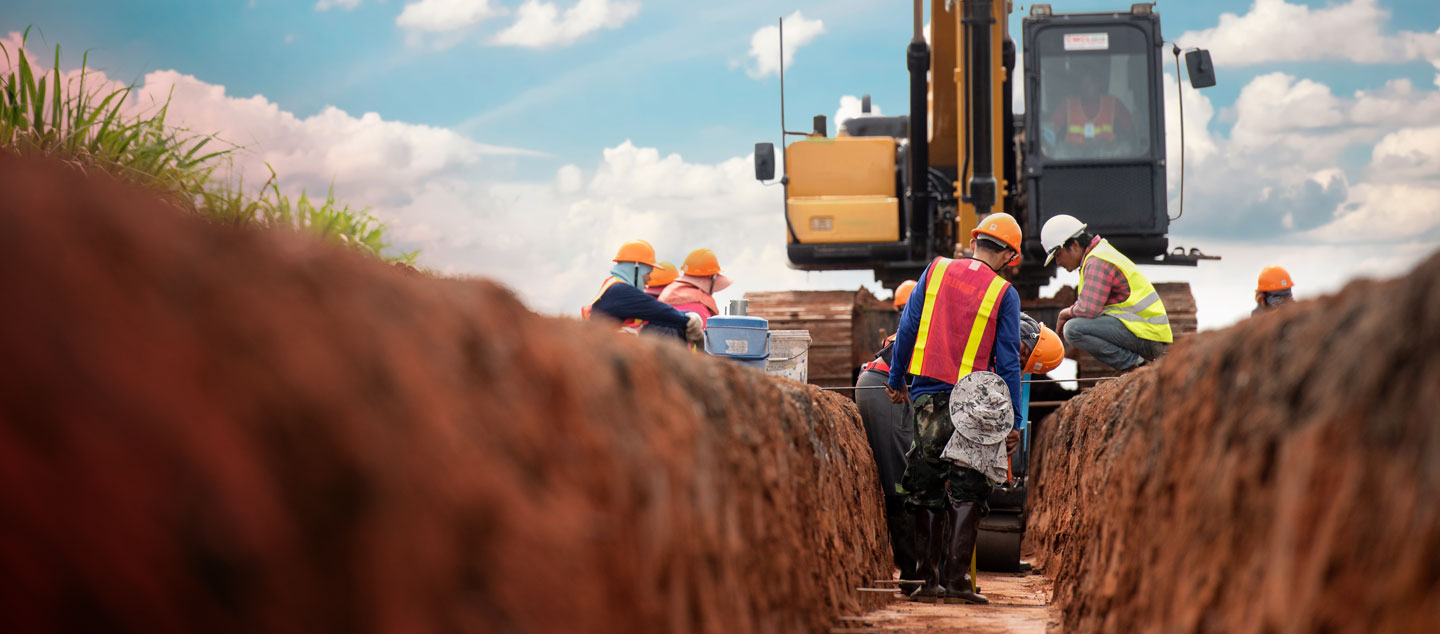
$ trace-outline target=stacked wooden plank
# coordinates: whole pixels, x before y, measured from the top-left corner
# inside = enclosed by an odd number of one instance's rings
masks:
[[[894,331],[897,316],[889,302],[878,300],[865,288],[857,290],[751,292],[744,296],[749,302],[748,315],[767,319],[771,330],[807,330],[812,340],[808,360],[808,383],[825,387],[853,386],[859,365],[871,359],[886,335]]]

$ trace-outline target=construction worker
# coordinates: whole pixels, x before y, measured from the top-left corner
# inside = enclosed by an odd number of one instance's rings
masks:
[[[1105,90],[1106,74],[1103,68],[1090,64],[1077,66],[1075,74],[1079,88],[1054,109],[1051,118],[1047,138],[1056,138],[1062,145],[1050,147],[1062,158],[1075,158],[1114,155],[1118,148],[1126,147],[1135,137],[1133,117],[1124,104]]]
[[[710,249],[702,248],[691,252],[682,264],[680,276],[663,291],[659,297],[660,301],[670,304],[680,310],[698,313],[703,320],[720,313],[713,295],[731,286],[732,280],[723,274],[716,255]]]
[[[643,328],[651,334],[673,335],[692,344],[703,342],[703,321],[697,313],[684,313],[649,296],[640,290],[657,264],[653,247],[645,240],[632,240],[622,245],[617,252],[610,274],[592,301],[581,309],[582,317],[587,320],[597,313],[619,321],[623,332],[639,334]]]
[[[657,267],[651,274],[647,282],[644,290],[647,295],[658,298],[664,288],[676,280],[679,274],[678,268],[672,262],[659,262]]]
[[[1045,325],[1027,314],[1021,313],[1020,332],[1020,356],[1022,360],[1022,379],[1033,374],[1042,375],[1054,370],[1063,361],[1065,353],[1063,344],[1058,334]],[[1013,454],[1019,445],[1029,401],[1029,384],[1022,384],[1020,426],[1013,430],[1006,439],[1007,453]]]
[[[1021,228],[1009,214],[995,213],[984,217],[972,234],[970,259],[935,258],[917,282],[916,291],[902,312],[887,379],[887,392],[893,403],[911,402],[915,440],[907,456],[907,467],[902,483],[917,535],[917,579],[924,584],[910,596],[920,601],[941,597],[982,604],[989,600],[977,592],[970,571],[981,516],[988,512],[987,501],[996,482],[976,468],[946,461],[940,457],[956,428],[951,419],[952,390],[974,372],[994,375],[1007,388],[1011,421],[997,443],[1018,423],[1020,386],[1019,294],[997,271],[1020,260]],[[907,390],[905,384],[906,375],[914,376]],[[971,404],[956,402],[958,408]]]
[[[1293,282],[1287,270],[1279,266],[1270,266],[1263,269],[1259,276],[1255,293],[1256,308],[1252,311],[1252,315],[1279,307],[1284,304],[1294,301],[1293,294]]]
[[[1125,371],[1140,367],[1164,354],[1173,338],[1165,308],[1157,291],[1132,261],[1099,236],[1090,234],[1087,225],[1075,217],[1062,214],[1049,219],[1041,229],[1041,242],[1047,253],[1047,265],[1053,260],[1068,271],[1081,270],[1077,302],[1060,311],[1057,328],[1067,345],[1078,347],[1116,370]]]
[[[907,424],[909,403],[892,403],[878,388],[885,386],[890,372],[889,363],[896,335],[890,334],[873,360],[861,366],[857,380],[855,398],[876,465],[885,502],[885,513],[892,550],[893,562],[904,580],[916,579],[916,560],[913,525],[904,507],[904,490],[900,484],[906,468],[906,454],[913,441],[913,430]],[[894,293],[893,305],[896,311],[903,310],[916,284],[914,280],[908,280],[901,283]],[[902,584],[901,591],[907,594],[917,589],[913,584]]]

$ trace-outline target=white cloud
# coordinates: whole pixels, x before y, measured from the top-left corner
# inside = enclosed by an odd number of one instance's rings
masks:
[[[839,106],[832,120],[838,131],[843,129],[846,120],[863,116],[882,116],[883,112],[880,107],[872,102],[870,115],[862,114],[862,99],[851,95],[845,95],[840,98]]]
[[[1333,60],[1364,63],[1377,63],[1440,59],[1440,31],[1430,33],[1403,31],[1390,34],[1382,30],[1389,13],[1378,6],[1378,0],[1356,0],[1314,9],[1303,4],[1293,4],[1284,0],[1256,0],[1245,15],[1221,14],[1217,27],[1185,33],[1178,39],[1182,47],[1208,47],[1217,65],[1244,66],[1274,62],[1308,60]]]
[[[616,29],[636,15],[640,9],[638,2],[623,0],[580,0],[562,13],[554,4],[540,0],[525,0],[516,11],[516,20],[512,25],[496,34],[491,40],[491,44],[540,48],[569,45],[588,33],[601,29]]]
[[[315,11],[326,11],[332,8],[341,8],[347,10],[351,10],[357,7],[361,4],[362,0],[318,0],[315,6]]]
[[[490,0],[419,0],[406,5],[396,19],[396,24],[405,29],[416,32],[453,32],[469,28],[487,19],[501,14],[502,10],[491,6]]]
[[[781,58],[779,47],[779,25],[761,27],[752,35],[750,48],[748,54],[753,63],[747,68],[747,72],[753,79],[779,73]],[[785,36],[783,56],[784,65],[788,67],[792,65],[795,53],[801,47],[811,42],[824,31],[823,21],[819,19],[810,20],[805,18],[801,11],[797,10],[785,20]]]

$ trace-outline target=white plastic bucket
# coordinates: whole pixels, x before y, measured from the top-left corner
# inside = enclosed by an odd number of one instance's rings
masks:
[[[802,382],[808,382],[808,352],[811,342],[808,330],[771,330],[769,344],[770,345],[769,356],[766,366],[766,372],[772,375],[786,377]]]

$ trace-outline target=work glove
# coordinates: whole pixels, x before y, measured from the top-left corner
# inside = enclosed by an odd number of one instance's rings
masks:
[[[687,342],[693,345],[703,345],[704,341],[704,322],[702,318],[698,313],[692,312],[687,312],[686,337]]]

